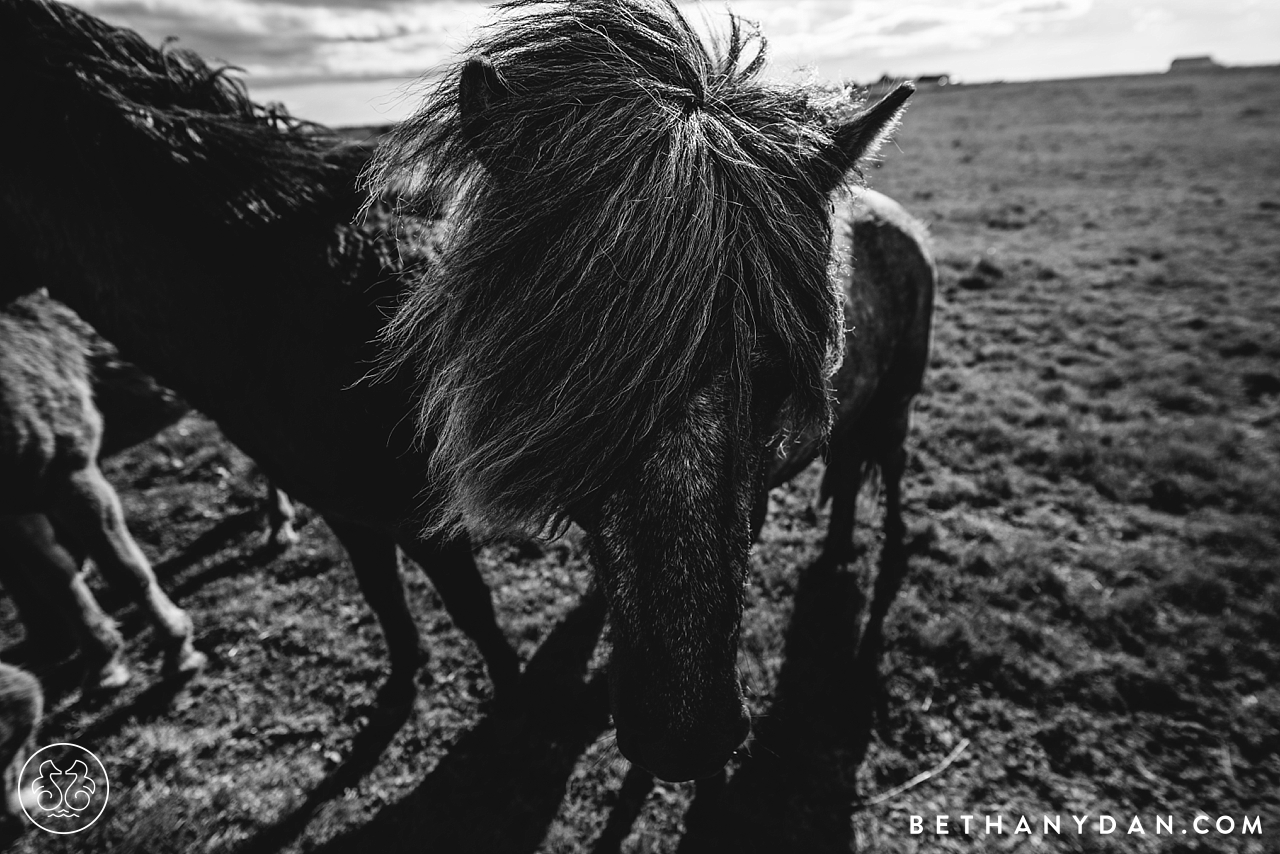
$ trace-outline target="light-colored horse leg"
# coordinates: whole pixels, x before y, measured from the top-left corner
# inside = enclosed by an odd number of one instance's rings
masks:
[[[55,494],[54,511],[57,519],[81,543],[111,584],[121,586],[148,611],[165,648],[164,672],[169,673],[188,673],[200,670],[207,658],[192,646],[192,623],[188,615],[168,598],[159,586],[147,560],[127,530],[118,496],[94,463],[69,476]]]
[[[58,537],[53,525],[45,515],[0,517],[0,543],[13,559],[5,573],[5,583],[25,587],[33,594],[21,613],[28,636],[35,643],[49,642],[52,634],[71,630],[80,649],[85,668],[84,687],[88,690],[112,690],[120,688],[130,680],[130,672],[124,661],[124,642],[113,621],[100,607],[86,584],[82,572],[83,556],[73,553]]]
[[[268,507],[269,529],[267,536],[268,544],[280,549],[286,549],[299,541],[299,536],[295,528],[296,511],[288,495],[269,480],[268,485]]]

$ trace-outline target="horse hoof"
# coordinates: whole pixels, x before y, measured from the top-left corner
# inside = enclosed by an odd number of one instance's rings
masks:
[[[167,655],[162,669],[165,676],[196,674],[204,668],[208,660],[206,655],[191,647],[188,641],[175,654]]]
[[[131,671],[122,661],[112,660],[102,667],[87,673],[82,685],[82,691],[89,693],[107,692],[120,690],[131,681],[132,675]]]
[[[490,669],[490,678],[494,688],[494,696],[496,701],[503,702],[517,695],[520,683],[521,672],[521,662],[517,654],[512,651],[509,659],[505,657],[501,663],[497,664]]]
[[[264,546],[278,552],[285,552],[300,541],[300,536],[291,523],[287,523],[266,532],[263,541]]]

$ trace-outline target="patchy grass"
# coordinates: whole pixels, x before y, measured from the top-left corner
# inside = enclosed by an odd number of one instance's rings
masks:
[[[506,631],[530,665],[527,701],[518,709],[492,709],[482,663],[416,570],[403,576],[434,657],[412,713],[388,719],[373,703],[386,664],[381,639],[336,543],[317,519],[304,526],[302,544],[280,557],[261,548],[252,465],[196,417],[111,464],[135,530],[169,590],[193,613],[210,669],[185,689],[158,685],[134,609],[119,611],[141,674],[117,698],[86,700],[49,673],[51,712],[40,738],[92,744],[113,774],[113,801],[100,825],[68,841],[27,834],[16,851],[205,852],[379,849],[508,852],[757,850],[1178,852],[1277,850],[1280,821],[1280,375],[1280,160],[1280,71],[1261,70],[933,89],[918,93],[893,149],[868,177],[930,223],[942,269],[935,354],[917,414],[906,486],[909,574],[886,621],[879,693],[859,666],[859,623],[880,548],[874,525],[858,530],[865,557],[832,578],[810,571],[823,531],[814,469],[772,495],[770,520],[755,554],[740,659],[758,738],[719,784],[650,785],[633,777],[611,742],[595,638],[600,617],[579,604],[591,574],[578,544],[490,543],[479,552]],[[1261,817],[1265,836],[1152,836],[1154,815],[1174,815],[1180,829],[1197,814]],[[908,815],[1003,814],[1005,835],[910,836]],[[1018,815],[1064,814],[1064,834],[1032,840],[1009,833]],[[935,765],[965,740],[969,745],[943,773],[879,804],[864,803]],[[1068,833],[1068,813],[1118,816],[1115,835]],[[1143,815],[1147,836],[1124,834],[1131,815]]]

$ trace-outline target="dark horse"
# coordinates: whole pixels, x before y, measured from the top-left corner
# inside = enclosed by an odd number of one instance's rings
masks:
[[[738,27],[717,54],[704,47],[672,5],[635,2],[586,2],[540,7],[493,31],[447,81],[381,162],[384,179],[450,206],[439,257],[421,257],[412,290],[400,275],[406,257],[370,228],[348,224],[363,201],[353,185],[365,158],[320,130],[262,111],[232,82],[181,50],[163,52],[73,9],[40,0],[0,0],[0,67],[11,91],[11,113],[41,135],[1,137],[0,224],[37,252],[49,286],[135,361],[204,411],[283,488],[320,511],[343,543],[388,641],[394,686],[407,686],[422,659],[397,572],[396,543],[428,573],[457,623],[477,641],[500,693],[511,688],[519,672],[460,528],[543,530],[571,517],[587,528],[614,621],[613,706],[623,753],[663,778],[686,779],[718,770],[748,731],[734,663],[753,508],[760,506],[772,458],[786,434],[822,435],[831,417],[831,375],[843,349],[841,293],[831,272],[832,194],[896,119],[907,89],[863,111],[845,92],[766,85]],[[363,384],[388,307],[402,310],[385,336],[413,371],[386,370],[383,383]]]
[[[893,124],[911,89],[903,87],[863,112],[844,91],[772,85],[757,79],[764,57],[735,21],[720,51],[709,50],[670,1],[593,0],[570,3],[504,2],[509,17],[486,33],[375,157],[374,184],[422,213],[449,199],[449,225],[438,259],[425,267],[382,337],[390,352],[384,375],[412,372],[419,382],[418,439],[432,454],[428,470],[434,501],[426,510],[426,531],[553,529],[571,518],[587,530],[595,568],[609,601],[613,631],[612,704],[621,752],[662,778],[683,779],[715,773],[749,731],[735,667],[747,559],[775,457],[789,435],[822,442],[832,419],[832,383],[844,346],[843,294],[832,271],[833,229],[848,229],[849,217],[833,218],[833,194]],[[906,404],[917,388],[923,366],[908,367],[902,389],[881,389],[892,423],[877,429],[901,443]],[[927,343],[928,304],[911,307],[912,322],[922,315]]]
[[[32,256],[39,280],[144,370],[206,414],[282,488],[321,512],[346,549],[387,640],[393,672],[387,687],[398,702],[407,697],[424,656],[400,580],[397,543],[428,573],[457,623],[476,639],[500,692],[514,687],[520,662],[497,626],[489,596],[464,538],[421,537],[412,519],[426,481],[426,456],[412,451],[409,433],[397,427],[412,409],[407,387],[356,388],[376,353],[373,341],[402,285],[397,273],[412,247],[401,250],[378,228],[352,225],[365,200],[357,185],[369,151],[252,103],[240,83],[186,51],[156,49],[130,31],[114,28],[75,8],[42,0],[0,0],[0,73],[10,91],[9,116],[33,133],[0,136],[0,224],[13,244]]]

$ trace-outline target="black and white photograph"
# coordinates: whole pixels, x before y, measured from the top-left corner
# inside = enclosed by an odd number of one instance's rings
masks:
[[[1256,0],[0,0],[0,851],[36,854],[917,854],[936,852],[1115,854],[1280,853],[1280,3]]]

